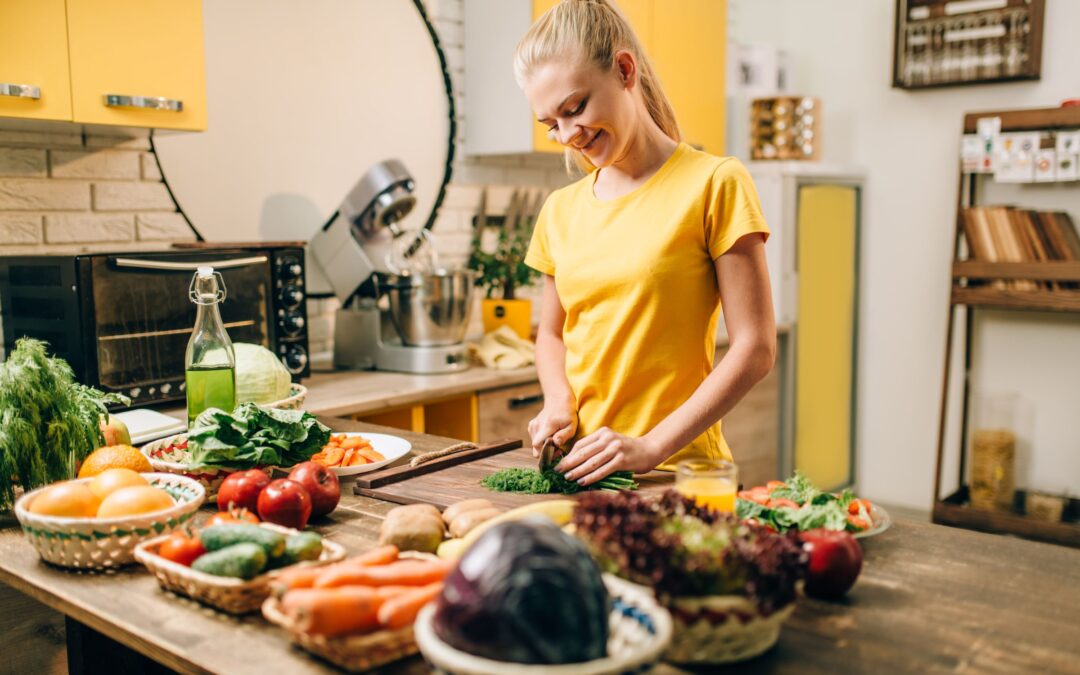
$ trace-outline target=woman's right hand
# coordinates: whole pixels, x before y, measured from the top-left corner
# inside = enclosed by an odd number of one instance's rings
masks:
[[[576,409],[571,405],[562,404],[558,405],[546,404],[540,413],[528,423],[528,430],[532,443],[534,457],[539,457],[544,441],[551,437],[556,447],[566,447],[574,437],[577,431],[578,422]]]

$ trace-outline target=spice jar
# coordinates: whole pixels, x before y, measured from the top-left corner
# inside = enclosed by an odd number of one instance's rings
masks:
[[[1012,510],[1015,487],[1015,471],[1017,436],[1016,429],[1018,398],[1014,393],[982,396],[977,402],[975,427],[971,439],[971,459],[970,504],[977,509],[1008,511]]]

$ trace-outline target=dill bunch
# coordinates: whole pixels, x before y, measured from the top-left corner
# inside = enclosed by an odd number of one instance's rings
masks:
[[[483,486],[495,491],[534,494],[546,494],[550,493],[573,494],[581,491],[596,489],[611,491],[637,489],[638,485],[633,478],[633,473],[628,471],[616,472],[587,487],[582,486],[576,482],[568,479],[549,465],[543,471],[529,468],[508,468],[489,475],[480,481]]]
[[[32,338],[21,338],[0,367],[0,509],[5,510],[13,504],[16,483],[28,490],[56,481],[74,478],[76,464],[105,442],[99,424],[100,417],[107,414],[106,403],[128,404],[127,397],[105,393],[76,383],[70,366],[62,359],[48,356],[45,343]]]

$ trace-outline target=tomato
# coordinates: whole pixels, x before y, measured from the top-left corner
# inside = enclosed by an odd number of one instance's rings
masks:
[[[772,480],[767,482],[766,486],[768,490],[772,491],[771,490],[782,487],[786,487],[786,484],[782,481],[776,480]]]
[[[244,509],[235,509],[231,511],[223,511],[216,513],[207,521],[206,526],[235,524],[246,523],[257,524],[260,522],[257,516],[253,513]]]
[[[749,498],[749,500],[759,504],[767,506],[770,502],[770,498],[768,494],[764,492],[751,491]]]
[[[738,498],[749,501],[752,501],[752,495],[751,491],[747,490],[742,490],[737,493]]]
[[[778,499],[771,499],[769,504],[770,508],[785,508],[798,509],[801,507],[795,502],[788,499],[776,498]]]
[[[866,519],[863,518],[856,515],[849,515],[847,519],[850,526],[851,526],[857,531],[865,530],[869,528],[869,524]]]
[[[860,505],[864,508],[867,514],[869,514],[871,509],[871,504],[868,500],[862,499],[856,499],[851,501],[848,506],[848,513],[851,514],[858,515],[860,510]]]
[[[196,537],[190,537],[181,531],[176,531],[159,546],[158,554],[166,559],[189,567],[199,556],[206,552],[200,540]]]

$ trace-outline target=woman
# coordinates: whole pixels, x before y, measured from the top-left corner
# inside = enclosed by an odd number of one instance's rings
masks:
[[[542,16],[522,39],[515,54],[515,75],[540,123],[565,147],[568,158],[589,173],[576,183],[553,193],[542,207],[525,261],[544,275],[536,355],[545,408],[528,425],[535,455],[549,437],[558,448],[569,449],[556,468],[586,486],[618,470],[672,469],[683,458],[732,458],[721,432],[720,419],[772,368],[775,355],[775,327],[764,249],[768,232],[751,178],[738,160],[712,156],[682,143],[672,109],[637,38],[623,16],[607,0],[565,0]],[[731,347],[714,369],[715,333],[721,299]]]

